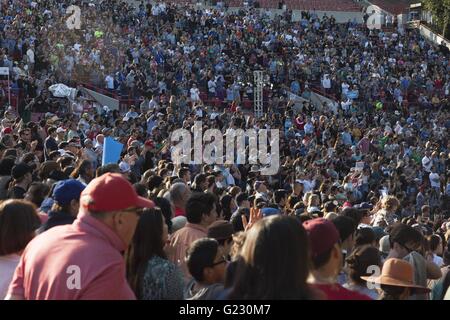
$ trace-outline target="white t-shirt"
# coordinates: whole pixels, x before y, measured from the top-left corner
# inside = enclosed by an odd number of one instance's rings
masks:
[[[35,62],[35,56],[34,52],[31,48],[29,49],[28,49],[26,54],[27,54],[28,59],[31,64],[34,64]]]
[[[344,82],[341,84],[342,92],[344,95],[347,95],[349,87],[349,85],[345,82]]]
[[[196,109],[195,114],[197,115],[195,116],[202,117],[203,117],[203,111],[200,107],[200,109]]]
[[[190,91],[190,96],[192,101],[198,101],[200,100],[199,93],[199,89],[197,88],[191,88]]]
[[[73,47],[76,51],[80,51],[81,48],[81,44],[77,43],[76,44],[75,43]]]
[[[111,75],[107,75],[105,79],[106,85],[107,83],[107,88],[110,89],[114,89],[114,79]]]
[[[431,186],[432,187],[440,188],[440,178],[438,173],[437,173],[434,172],[430,173],[429,178]]]
[[[79,124],[83,124],[84,128],[87,130],[91,129],[90,128],[90,125],[88,121],[85,120],[87,119],[82,118],[81,120],[80,118]]]
[[[156,5],[152,7],[152,14],[153,16],[157,16],[161,13],[161,9],[160,9],[159,5]]]
[[[138,113],[133,111],[130,111],[126,113],[125,117],[130,118],[135,118],[139,117],[139,114]]]
[[[77,114],[81,114],[83,111],[83,105],[80,103],[73,103],[72,106],[72,111]]]
[[[341,102],[341,106],[342,110],[346,111],[349,110],[350,107],[352,103],[351,104],[351,100],[347,99],[347,101],[343,101]]]
[[[148,105],[150,110],[157,109],[157,110],[159,109],[159,105],[157,101],[153,99],[151,100],[150,101]]]
[[[212,112],[210,116],[211,121],[212,120],[217,119],[215,118],[221,114],[217,112],[216,112]]]
[[[323,88],[328,89],[332,88],[331,87],[331,81],[327,75],[322,79],[322,84]]]
[[[208,82],[208,89],[210,93],[215,93],[216,91],[216,85],[215,80],[214,82],[211,78]]]
[[[304,132],[307,134],[312,134],[314,131],[314,125],[310,122],[309,122],[305,124],[304,128]]]
[[[395,128],[394,129],[394,130],[398,136],[400,134],[403,132],[403,129],[400,124],[396,124]]]
[[[303,188],[305,195],[308,192],[313,190],[315,186],[315,180],[312,181],[308,180],[299,180],[299,182],[303,184]]]
[[[432,163],[431,159],[426,156],[425,155],[422,159],[422,163],[423,167],[425,170],[425,171],[429,172],[431,171]]]
[[[11,254],[4,256],[0,256],[0,299],[4,299],[7,293],[9,285],[12,280],[15,270],[20,260],[20,256],[16,254]]]
[[[186,45],[183,47],[184,53],[185,54],[189,54],[195,50],[195,47],[193,46]]]

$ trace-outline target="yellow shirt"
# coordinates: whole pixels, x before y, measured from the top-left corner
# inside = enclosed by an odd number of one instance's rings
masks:
[[[440,99],[436,96],[434,96],[431,101],[433,105],[434,104],[435,105],[440,103]]]
[[[352,134],[355,138],[359,139],[361,136],[361,130],[359,128],[355,128],[352,130]]]

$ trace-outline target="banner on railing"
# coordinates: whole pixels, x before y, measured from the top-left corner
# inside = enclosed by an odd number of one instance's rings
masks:
[[[9,68],[7,67],[0,67],[0,75],[9,75]]]

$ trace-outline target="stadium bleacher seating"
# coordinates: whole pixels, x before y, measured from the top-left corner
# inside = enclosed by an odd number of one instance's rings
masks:
[[[358,4],[351,0],[289,0],[285,0],[285,3],[288,9],[297,10],[307,10],[328,11],[336,11],[357,12],[361,11],[362,7]],[[278,8],[279,1],[275,0],[258,0],[261,8]],[[238,7],[243,6],[244,0],[230,0],[228,2],[230,7]]]

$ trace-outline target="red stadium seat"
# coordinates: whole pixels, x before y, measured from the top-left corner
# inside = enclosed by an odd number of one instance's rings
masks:
[[[253,104],[251,100],[245,99],[247,100],[243,100],[243,107],[246,109],[251,109]]]
[[[213,105],[217,107],[220,107],[222,105],[222,101],[218,98],[214,98],[213,101]]]

